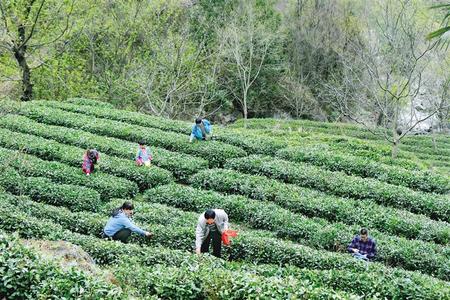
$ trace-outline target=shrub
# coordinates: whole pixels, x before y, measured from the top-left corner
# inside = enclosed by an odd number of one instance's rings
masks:
[[[192,123],[164,118],[141,113],[117,109],[111,108],[105,108],[83,107],[84,103],[75,103],[79,105],[55,101],[36,101],[38,105],[42,105],[52,107],[71,112],[80,113],[106,119],[119,121],[132,124],[176,132],[190,135]]]
[[[365,291],[366,295],[387,295],[388,299],[399,295],[406,295],[413,298],[417,295],[421,298],[427,299],[440,299],[444,295],[448,294],[449,287],[446,283],[419,273],[409,272],[398,269],[389,269],[377,263],[371,263],[368,269],[363,263],[356,261],[350,257],[325,252],[298,245],[293,245],[286,250],[287,242],[277,241],[270,239],[262,239],[257,236],[246,236],[240,247],[233,243],[232,251],[237,259],[239,255],[249,255],[250,259],[256,258],[255,262],[263,262],[268,260],[272,257],[279,261],[279,265],[290,263],[324,269],[333,268],[345,271],[345,277],[341,274],[331,273],[327,271],[309,271],[319,273],[314,282],[327,282],[332,286],[338,286],[351,292],[360,293],[360,283],[371,277],[378,279],[367,283],[369,288]],[[182,251],[148,247],[143,248],[133,244],[125,244],[94,238],[63,230],[61,226],[49,221],[28,216],[6,203],[0,207],[0,228],[9,232],[16,231],[23,237],[28,238],[32,237],[53,240],[63,239],[80,246],[87,252],[100,264],[116,264],[128,258],[134,258],[137,264],[126,264],[130,270],[136,270],[145,266],[153,266],[157,264],[163,264],[169,266],[194,266],[200,263],[207,265],[214,265],[218,268],[250,270],[250,272],[267,276],[272,276],[280,272],[279,266],[274,266],[231,264],[205,256],[200,257]],[[302,277],[306,271],[291,267],[282,269],[298,278]],[[10,196],[0,194],[1,201]],[[389,276],[384,280],[379,274],[386,274]],[[327,278],[321,278],[321,272]],[[248,239],[253,240],[249,245]],[[343,282],[341,287],[339,282]]]
[[[101,101],[84,98],[80,98],[74,97],[76,98],[69,98],[65,100],[65,102],[78,105],[92,106],[93,107],[103,109],[114,109],[114,105],[110,103]]]
[[[73,267],[68,270],[62,270],[61,267],[52,262],[44,261],[33,251],[25,247],[16,237],[0,232],[0,273],[2,277],[0,281],[0,297],[7,299],[95,299],[121,299],[125,296],[119,288],[86,274],[80,270]]]
[[[440,147],[435,149],[429,147],[425,147],[421,145],[401,144],[400,145],[400,149],[415,153],[420,153],[432,156],[435,156],[450,157],[450,147],[448,148],[444,148]],[[446,147],[448,147],[446,143]]]
[[[347,246],[359,228],[346,226],[340,223],[328,224],[325,220],[317,219],[308,219],[301,215],[292,213],[274,204],[251,200],[240,196],[225,196],[212,192],[171,184],[146,191],[144,197],[149,201],[161,203],[187,210],[201,211],[213,207],[225,209],[232,220],[243,222],[256,229],[262,229],[275,231],[279,237],[284,237],[315,248],[346,252]],[[372,230],[370,231],[377,240],[378,250],[377,259],[389,265],[400,266],[410,270],[419,270],[445,279],[449,276],[447,268],[448,261],[443,252],[443,248],[431,243],[427,243],[419,241],[410,241],[400,238],[389,237]],[[422,256],[425,250],[428,256]]]
[[[37,101],[25,104],[20,113],[40,122],[48,124],[77,128],[97,134],[114,137],[134,142],[145,141],[148,145],[152,145],[165,148],[169,150],[190,154],[201,157],[207,160],[211,166],[220,166],[229,158],[246,156],[246,152],[240,148],[215,141],[189,143],[188,136],[168,131],[164,131],[159,129],[149,129],[144,127],[106,119],[95,118],[81,114],[68,112],[58,109],[36,105]]]
[[[53,101],[39,101],[38,104],[56,108],[71,112],[80,113],[106,119],[114,120],[136,125],[170,131],[187,135],[191,133],[192,123],[175,120],[170,120],[163,118],[140,113],[114,109],[95,108],[95,109],[69,104]],[[242,148],[250,153],[267,154],[274,154],[279,149],[286,146],[284,143],[268,138],[263,139],[255,136],[248,135],[244,137],[235,134],[231,132],[221,131],[214,130],[214,139],[229,144]]]
[[[301,147],[290,148],[284,149],[277,152],[277,156],[283,159],[296,162],[306,162],[326,169],[332,171],[342,171],[349,175],[356,175],[362,177],[368,177],[396,185],[402,186],[406,186],[410,188],[429,192],[433,192],[445,194],[450,190],[450,179],[427,172],[405,170],[397,167],[389,166],[378,163],[372,162],[370,160],[342,154],[336,154],[326,151],[315,149],[305,149]]]
[[[226,193],[238,194],[259,200],[273,201],[277,204],[294,212],[303,214],[310,217],[319,217],[327,219],[332,222],[341,222],[351,225],[355,224],[364,227],[373,228],[388,233],[406,237],[412,239],[420,239],[426,241],[431,241],[442,244],[448,244],[450,240],[450,227],[448,223],[435,221],[421,215],[416,215],[406,211],[385,207],[366,200],[357,200],[335,197],[316,191],[285,183],[262,176],[243,174],[233,170],[219,169],[203,170],[192,177],[191,182],[193,186],[200,187]]]
[[[86,153],[84,149],[79,148],[62,144],[54,141],[31,135],[15,132],[5,129],[0,128],[0,146],[12,149],[20,149],[27,153],[32,154],[47,160],[56,160],[80,168],[80,174],[82,174],[81,167],[83,154]],[[98,172],[99,169],[108,174],[128,179],[137,183],[141,189],[167,183],[173,181],[171,174],[166,170],[161,169],[157,167],[147,168],[137,168],[133,161],[123,159],[103,154],[99,154],[101,155],[99,162],[96,166]],[[98,174],[95,172],[90,176],[94,177]]]
[[[262,277],[249,272],[233,271],[207,264],[199,264],[195,266],[189,266],[170,267],[159,265],[148,268],[139,267],[132,269],[128,268],[130,264],[138,266],[138,263],[128,262],[115,270],[120,280],[126,284],[137,285],[144,295],[156,295],[164,299],[289,299],[358,299],[359,297],[342,292],[335,291],[328,287],[313,286],[310,281],[306,281],[299,277],[289,276],[282,278],[276,276],[270,277]]]
[[[27,177],[19,175],[14,169],[4,167],[0,175],[0,185],[10,192],[18,195],[25,194],[29,196],[36,201],[52,204],[59,206],[66,206],[76,211],[87,210],[94,211],[98,209],[101,203],[99,194],[95,191],[89,188],[63,184],[57,184],[46,178],[38,177]]]
[[[107,199],[117,197],[127,198],[136,195],[138,188],[136,184],[128,180],[101,172],[97,172],[95,176],[89,177],[82,173],[79,168],[72,167],[65,164],[53,161],[46,161],[33,156],[16,151],[0,148],[0,164],[7,165],[16,169],[22,176],[41,177],[46,177],[50,179],[54,182],[66,184],[86,186],[97,191],[101,195],[102,199]]]
[[[306,164],[296,163],[279,160],[275,161],[269,157],[253,156],[236,159],[230,159],[224,167],[247,173],[264,175],[276,179],[302,186],[316,189],[339,196],[371,200],[383,205],[407,209],[415,213],[424,214],[434,219],[446,221],[450,221],[450,202],[445,196],[428,193],[416,192],[404,187],[397,186],[382,182],[372,179],[349,176],[339,172],[326,171]]]
[[[119,139],[96,135],[85,131],[64,127],[42,124],[23,116],[13,115],[8,115],[0,119],[0,126],[13,131],[36,135],[42,137],[52,139],[65,144],[68,144],[86,149],[89,148],[95,148],[101,152],[116,156],[130,161],[134,160],[137,150],[138,144]],[[197,171],[208,167],[208,163],[206,160],[185,154],[173,152],[160,148],[148,145],[153,155],[153,164],[170,171],[180,180],[184,180],[189,176]]]
[[[240,132],[234,131],[227,129],[229,130],[216,130],[214,133],[214,139],[221,141],[225,143],[237,146],[245,150],[247,153],[256,154],[274,155],[278,150],[287,147],[287,143],[278,139],[273,138],[269,137],[263,137],[251,134],[247,132]]]

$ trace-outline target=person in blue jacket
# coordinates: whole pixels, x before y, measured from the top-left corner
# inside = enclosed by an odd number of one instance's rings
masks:
[[[118,208],[113,211],[111,216],[104,228],[103,233],[104,237],[112,238],[114,240],[118,240],[126,244],[132,232],[135,232],[143,236],[147,237],[151,237],[153,235],[151,233],[143,230],[134,224],[132,222],[130,218],[133,214],[134,207],[131,202],[124,202],[121,207]]]
[[[207,136],[212,134],[212,126],[208,120],[200,118],[195,119],[195,123],[192,127],[192,129],[190,137],[190,141],[191,143],[194,139],[201,140],[205,140],[209,137]]]

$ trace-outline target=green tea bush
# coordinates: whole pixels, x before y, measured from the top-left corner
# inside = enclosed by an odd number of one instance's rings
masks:
[[[315,286],[310,282],[299,277],[289,276],[281,278],[276,276],[270,277],[263,277],[248,272],[232,271],[209,264],[203,264],[174,267],[160,265],[149,267],[139,267],[130,269],[129,265],[139,265],[131,261],[116,269],[115,273],[119,280],[127,285],[136,285],[142,296],[155,295],[164,299],[290,299],[359,299],[358,296],[339,291],[335,291],[328,287]]]
[[[189,143],[189,137],[190,136],[163,130],[127,124],[122,122],[105,119],[96,118],[76,113],[68,112],[58,109],[37,105],[35,101],[23,107],[20,113],[39,122],[54,125],[58,125],[80,129],[93,133],[122,139],[134,142],[144,141],[149,145],[165,148],[172,151],[186,153],[206,159],[211,166],[220,166],[229,158],[246,156],[246,152],[240,148],[215,141]]]
[[[272,201],[279,205],[292,211],[311,217],[321,217],[333,222],[342,222],[347,224],[376,229],[387,233],[405,237],[411,239],[420,239],[426,241],[430,241],[446,245],[450,242],[450,225],[445,222],[434,221],[422,215],[413,214],[407,211],[395,209],[379,205],[367,200],[357,200],[332,196],[313,190],[285,183],[262,176],[244,174],[233,170],[219,169],[203,170],[193,176],[191,182],[193,186],[211,189],[220,192],[243,195],[254,199]]]
[[[191,133],[191,128],[194,122],[190,123],[176,120],[170,120],[163,118],[140,113],[113,109],[95,108],[95,109],[53,101],[39,101],[39,104],[56,108],[71,112],[84,114],[106,119],[114,120],[136,125],[180,133],[187,135]],[[213,132],[215,141],[216,140],[242,148],[250,153],[267,154],[274,154],[279,149],[286,146],[285,144],[275,140],[269,139],[264,139],[254,136],[248,135],[244,137],[237,135],[233,133],[214,129]]]
[[[59,143],[55,141],[45,139],[41,137],[15,132],[5,129],[0,128],[0,146],[11,149],[22,150],[29,154],[35,155],[46,160],[56,160],[72,166],[79,167],[80,174],[82,174],[81,168],[83,155],[86,151],[80,148]],[[96,166],[98,172],[100,170],[111,175],[125,178],[138,184],[139,188],[143,189],[161,184],[165,184],[173,181],[172,175],[166,170],[154,166],[150,168],[138,168],[133,161],[106,155],[101,153],[99,162]],[[97,175],[95,171],[91,176],[94,177]]]
[[[186,134],[190,134],[192,125],[194,120],[191,123],[178,120],[174,120],[142,113],[123,110],[105,107],[86,107],[82,105],[88,105],[90,104],[76,103],[73,104],[55,101],[35,101],[37,104],[52,107],[71,112],[80,113],[106,119],[114,120],[137,125],[171,131]]]
[[[87,210],[94,211],[98,209],[101,203],[100,196],[96,191],[85,187],[63,184],[57,184],[46,178],[38,177],[28,177],[19,175],[13,168],[2,168],[0,176],[0,184],[5,190],[18,195],[26,194],[36,201],[47,203],[59,206],[65,206],[78,211]]]
[[[50,125],[39,123],[23,116],[15,115],[7,115],[0,119],[0,126],[13,131],[36,135],[42,137],[52,139],[62,143],[83,148],[95,148],[101,152],[111,155],[130,160],[134,160],[139,144],[115,138],[96,135],[85,131],[64,127]],[[208,167],[208,162],[204,159],[181,153],[172,152],[165,149],[148,145],[153,155],[153,164],[170,171],[174,174],[177,179],[184,180],[189,176],[200,170]]]
[[[46,161],[30,155],[16,151],[0,148],[0,164],[15,168],[21,176],[41,177],[45,177],[50,179],[54,182],[66,184],[86,186],[87,187],[93,189],[99,193],[102,199],[107,199],[121,197],[125,198],[132,197],[137,194],[138,188],[136,184],[128,180],[101,172],[96,172],[95,176],[88,177],[77,168],[69,166],[65,164],[53,161]]]
[[[69,98],[63,101],[65,102],[73,104],[87,106],[91,106],[97,108],[110,109],[114,109],[114,105],[110,103],[96,100],[84,98],[80,98],[77,97],[73,98]]]
[[[322,268],[326,269],[331,268],[345,271],[345,276],[331,272],[323,271],[326,278],[321,278],[320,272],[314,279],[318,282],[329,282],[331,286],[339,286],[339,282],[343,282],[342,287],[350,292],[361,293],[359,284],[368,278],[376,277],[371,288],[366,291],[366,295],[388,295],[388,299],[397,295],[407,295],[414,298],[415,295],[426,295],[423,299],[441,299],[443,295],[447,295],[449,288],[446,283],[419,273],[409,272],[398,269],[389,269],[377,263],[371,263],[368,268],[362,263],[350,257],[317,250],[298,245],[293,245],[286,251],[287,242],[248,236],[245,239],[252,239],[252,243],[248,244],[245,240],[238,248],[234,242],[232,248],[233,256],[252,255],[256,258],[255,263],[267,261],[272,257],[278,260],[280,266],[291,263],[298,265],[308,266],[315,269]],[[130,270],[147,266],[151,267],[157,264],[163,264],[169,266],[192,266],[200,262],[207,265],[214,265],[219,268],[251,270],[252,273],[268,274],[269,277],[279,272],[279,267],[275,266],[236,265],[204,256],[191,255],[186,252],[157,247],[143,247],[133,244],[123,244],[87,236],[65,230],[59,225],[52,222],[27,215],[11,206],[5,204],[0,207],[0,229],[10,232],[18,232],[23,238],[44,238],[50,240],[56,240],[63,239],[80,246],[93,257],[95,261],[101,265],[117,264],[129,258],[136,259],[136,264],[126,264]],[[292,272],[293,277],[301,277],[305,271],[290,267],[286,272]],[[385,281],[378,274],[390,274]],[[0,194],[0,201],[10,196]],[[383,285],[378,284],[383,281]]]
[[[146,191],[144,196],[148,201],[161,203],[186,210],[201,211],[212,207],[223,208],[232,220],[243,222],[256,229],[274,230],[282,238],[287,238],[314,248],[346,252],[346,247],[360,227],[350,226],[339,223],[330,224],[322,219],[309,219],[301,215],[293,213],[274,204],[252,200],[239,196],[226,196],[213,192],[200,190],[175,184],[171,184]],[[399,266],[411,270],[417,270],[443,278],[449,278],[448,262],[444,249],[437,245],[420,241],[412,241],[401,238],[389,237],[371,229],[371,234],[377,239],[378,251],[377,259],[388,265]],[[424,251],[428,254],[423,256]]]
[[[12,236],[0,231],[0,272],[1,276],[0,285],[0,297],[3,299],[123,299],[124,293],[117,287],[85,273],[74,267],[68,270],[64,270],[59,266],[53,262],[45,261],[30,249],[24,246],[16,236]]]
[[[413,191],[405,187],[397,186],[382,182],[373,179],[350,176],[340,172],[333,172],[324,170],[310,165],[279,160],[274,160],[270,157],[254,156],[251,156],[238,159],[230,159],[224,167],[247,173],[263,175],[276,179],[306,187],[312,188],[339,196],[371,200],[383,205],[406,209],[414,213],[424,214],[436,220],[450,221],[450,202],[445,196],[441,195]]]
[[[273,138],[269,137],[263,137],[251,134],[247,132],[238,132],[234,131],[227,129],[229,130],[215,130],[213,138],[222,142],[229,144],[234,145],[243,149],[248,153],[255,154],[275,155],[276,152],[280,149],[287,147],[287,143],[278,139]]]
[[[428,147],[424,147],[420,145],[404,144],[400,144],[400,149],[415,153],[420,153],[432,156],[435,156],[450,157],[450,145],[445,148],[440,147],[435,149],[433,148]]]
[[[389,166],[374,162],[367,159],[357,157],[343,154],[336,154],[326,151],[321,151],[317,149],[305,149],[301,147],[283,149],[277,152],[277,156],[283,159],[296,162],[306,162],[326,169],[332,171],[342,171],[349,175],[356,175],[362,177],[368,177],[396,185],[402,186],[406,186],[413,189],[444,194],[450,191],[450,179],[429,172],[417,171],[412,171],[392,166]]]
[[[443,133],[443,134],[421,135],[411,136],[407,136],[402,142],[403,144],[414,145],[419,145],[421,146],[433,148],[434,147],[433,138],[435,141],[437,146],[439,147],[440,145],[445,147],[445,148],[450,146],[450,138],[447,134]]]

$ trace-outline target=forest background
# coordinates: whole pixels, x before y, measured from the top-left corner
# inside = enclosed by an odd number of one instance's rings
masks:
[[[224,123],[240,118],[265,117],[309,119],[323,121],[347,121],[392,129],[400,135],[410,130],[446,130],[449,125],[450,57],[447,44],[427,39],[427,34],[441,27],[446,10],[429,8],[446,1],[416,0],[198,0],[135,0],[1,0],[0,45],[0,98],[26,101],[36,99],[60,100],[73,97],[91,98],[109,102],[120,108],[144,112],[165,117],[191,120],[196,116],[202,116]]]

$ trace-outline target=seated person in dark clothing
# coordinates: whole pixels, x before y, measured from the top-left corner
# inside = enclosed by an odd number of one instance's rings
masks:
[[[348,246],[348,251],[353,254],[351,255],[357,259],[361,259],[366,261],[373,260],[376,255],[376,244],[374,240],[368,236],[368,231],[364,228],[360,230],[360,235],[355,236],[352,241]]]

